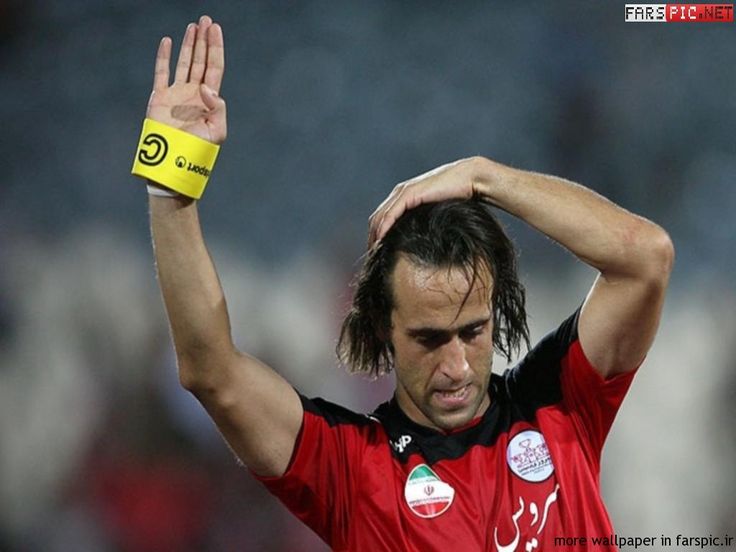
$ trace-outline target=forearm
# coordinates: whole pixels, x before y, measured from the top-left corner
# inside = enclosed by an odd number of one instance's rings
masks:
[[[671,260],[671,244],[666,232],[654,223],[629,212],[589,189],[561,178],[510,168],[484,158],[474,158],[474,188],[485,200],[518,217],[565,247],[582,260],[607,276],[654,276],[666,269]]]
[[[150,221],[158,276],[180,366],[188,359],[193,359],[231,354],[234,350],[232,343],[230,325],[224,295],[213,263],[205,245],[198,218],[196,202],[184,198],[174,199],[150,196]],[[190,375],[181,374],[184,378]]]

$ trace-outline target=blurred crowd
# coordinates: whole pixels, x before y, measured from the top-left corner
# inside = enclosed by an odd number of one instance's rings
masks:
[[[557,174],[579,181],[665,227],[673,237],[678,257],[660,335],[615,423],[603,460],[603,490],[617,530],[629,535],[736,533],[736,429],[736,374],[733,357],[736,328],[736,290],[729,275],[736,271],[734,123],[736,119],[736,74],[723,63],[736,53],[733,24],[703,26],[624,24],[623,4],[570,2],[264,2],[210,2],[207,12],[223,24],[228,54],[223,95],[228,101],[230,135],[201,208],[204,228],[226,292],[237,345],[277,368],[298,389],[368,412],[390,395],[391,378],[372,382],[350,375],[334,360],[333,347],[351,292],[349,284],[364,248],[367,217],[397,182],[456,158],[481,154],[515,166]],[[128,174],[149,90],[156,43],[164,33],[178,39],[187,22],[199,16],[199,3],[104,2],[0,1],[0,115],[2,119],[3,183],[0,187],[0,551],[325,550],[324,546],[269,496],[237,462],[193,397],[180,388],[147,236],[145,190]],[[595,275],[556,246],[511,218],[503,217],[521,252],[521,270],[528,289],[533,341],[540,338],[579,305]]]

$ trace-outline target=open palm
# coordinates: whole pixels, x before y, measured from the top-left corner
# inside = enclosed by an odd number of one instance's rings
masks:
[[[156,59],[153,88],[147,111],[147,117],[187,132],[219,145],[225,140],[227,132],[225,101],[218,96],[224,72],[224,45],[222,29],[207,16],[202,16],[198,24],[190,23],[185,32],[175,71],[174,82],[170,85],[170,66],[172,42],[168,36],[161,40]]]

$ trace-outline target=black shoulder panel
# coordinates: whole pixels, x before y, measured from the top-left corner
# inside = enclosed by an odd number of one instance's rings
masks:
[[[320,417],[324,418],[330,427],[340,424],[361,425],[366,425],[374,422],[366,415],[357,413],[337,404],[327,401],[321,398],[307,398],[299,393],[304,410]]]
[[[536,412],[539,408],[560,402],[562,398],[560,380],[561,360],[567,352],[570,346],[577,338],[577,322],[579,314],[579,309],[569,317],[554,331],[546,335],[524,358],[519,364],[504,374],[506,390],[511,400],[521,411],[523,419],[530,420],[534,419]]]

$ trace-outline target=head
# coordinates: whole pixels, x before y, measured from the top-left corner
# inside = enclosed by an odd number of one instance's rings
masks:
[[[343,324],[337,349],[339,357],[354,371],[379,376],[394,370],[397,383],[396,398],[405,413],[418,423],[443,430],[459,427],[484,411],[489,404],[488,391],[494,349],[510,360],[523,341],[528,345],[524,290],[518,279],[513,245],[493,214],[490,206],[477,199],[426,204],[408,211],[395,223],[380,243],[370,250],[356,279],[353,305]]]

